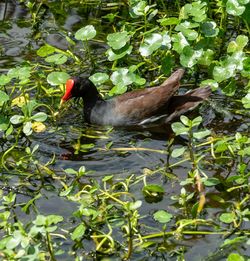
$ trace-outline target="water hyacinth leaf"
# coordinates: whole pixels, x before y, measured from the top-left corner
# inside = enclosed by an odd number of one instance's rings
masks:
[[[0,90],[0,106],[2,102],[3,103],[9,100],[9,95],[5,93],[5,92]]]
[[[9,119],[5,117],[2,115],[0,115],[0,131],[4,131],[8,129],[9,123]]]
[[[88,25],[80,29],[75,33],[75,37],[77,40],[86,41],[93,39],[96,35],[96,31],[93,25]]]
[[[24,116],[20,115],[15,115],[10,118],[10,122],[13,124],[19,124],[23,122],[25,118]]]
[[[177,148],[172,151],[171,156],[171,157],[176,158],[184,154],[184,153],[186,149],[185,147],[180,147],[182,148]]]
[[[179,23],[179,19],[174,17],[169,17],[171,18],[163,18],[156,21],[159,22],[161,26],[176,25]]]
[[[148,56],[150,55],[159,48],[161,47],[163,39],[162,35],[161,35],[157,33],[153,33],[145,37],[144,41],[141,45],[140,44],[139,51],[142,56]]]
[[[2,74],[0,77],[0,86],[3,86],[7,84],[11,81],[11,77],[10,77],[6,75]]]
[[[124,32],[120,32],[109,34],[107,37],[107,42],[109,46],[115,50],[116,50],[120,49],[126,45],[130,38],[127,31],[122,31]]]
[[[49,56],[44,60],[49,63],[54,63],[58,65],[63,64],[67,61],[67,56],[66,56],[63,54],[56,54]]]
[[[235,217],[233,213],[224,213],[222,214],[221,214],[219,218],[221,222],[226,223],[228,224],[233,222],[234,221],[234,217]]]
[[[250,107],[250,93],[249,93],[244,97],[242,99],[242,103],[244,107],[244,108],[249,109]]]
[[[56,48],[48,44],[43,45],[45,46],[40,47],[37,51],[37,55],[41,57],[45,57],[55,52],[56,50]]]
[[[189,128],[184,126],[183,124],[179,122],[174,122],[176,123],[171,124],[171,127],[175,134],[178,135],[183,134],[187,134],[189,130]]]
[[[112,49],[111,48],[107,50],[106,54],[108,55],[108,60],[110,61],[114,61],[119,59],[122,58],[128,54],[130,54],[132,50],[132,46],[128,45],[125,46],[119,50],[117,51],[115,51]]]
[[[68,79],[70,78],[69,74],[68,74],[65,72],[51,72],[47,77],[47,82],[53,86],[60,85],[60,84],[64,84],[67,80]]]
[[[38,133],[43,132],[46,130],[46,126],[41,122],[33,122],[32,125],[32,130]]]
[[[30,118],[33,120],[39,122],[44,122],[47,118],[47,114],[43,112],[39,112],[37,113]]]
[[[29,120],[28,122],[25,122],[23,126],[23,133],[28,136],[31,135],[32,131],[32,124]]]
[[[96,73],[89,77],[89,79],[96,85],[98,85],[103,83],[107,81],[108,79],[109,81],[109,78],[108,74],[104,73]]]
[[[201,29],[203,34],[207,37],[213,37],[217,36],[219,32],[219,28],[215,27],[217,26],[215,22],[213,21],[207,21],[203,23],[202,22]]]
[[[172,37],[172,41],[174,42],[173,47],[173,51],[174,49],[177,53],[181,54],[183,49],[187,46],[189,46],[189,44],[184,35],[180,32],[178,34],[174,34]]]
[[[81,239],[85,233],[86,229],[85,225],[82,223],[81,224],[77,226],[74,230],[71,235],[71,239],[74,240],[81,240]]]
[[[245,10],[245,6],[240,4],[239,1],[235,0],[228,0],[226,4],[226,10],[228,14],[235,16],[239,16],[243,14]]]
[[[155,212],[153,216],[155,220],[161,223],[167,223],[172,219],[173,215],[164,210],[157,210],[159,211]]]
[[[234,76],[235,72],[236,66],[235,64],[228,64],[224,66],[223,67],[223,63],[222,62],[222,66],[215,66],[213,70],[213,76],[216,82],[221,82],[229,78]]]

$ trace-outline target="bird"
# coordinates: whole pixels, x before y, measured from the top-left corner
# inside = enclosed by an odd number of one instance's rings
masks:
[[[192,90],[182,95],[175,95],[180,86],[180,80],[184,73],[184,69],[180,68],[175,71],[171,76],[160,85],[155,87],[150,87],[143,89],[131,91],[106,100],[102,98],[94,84],[87,78],[79,77],[74,77],[66,81],[66,88],[65,93],[61,99],[60,106],[71,98],[82,98],[84,103],[84,117],[86,122],[97,125],[122,126],[145,126],[155,124],[167,124],[186,112],[195,108],[202,102],[208,98],[211,93],[211,88],[208,86]]]

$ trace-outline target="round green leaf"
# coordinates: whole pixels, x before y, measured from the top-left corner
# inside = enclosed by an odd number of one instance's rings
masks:
[[[185,134],[187,134],[189,130],[189,128],[184,126],[183,124],[179,122],[174,122],[176,123],[171,124],[172,129],[176,135]]]
[[[11,79],[12,78],[6,75],[2,74],[0,77],[0,86],[3,85],[1,86],[5,85],[10,82]]]
[[[130,72],[129,71],[127,68],[119,68],[117,71],[113,72],[110,78],[113,84],[119,86],[126,86],[132,83],[133,83],[134,79],[134,74]]]
[[[238,1],[236,0],[228,0],[226,4],[226,10],[228,14],[230,14],[234,16],[239,16],[243,14],[245,10],[245,6],[240,5]]]
[[[147,56],[151,55],[154,51],[161,47],[163,39],[162,35],[161,35],[157,33],[153,33],[145,37],[144,42],[140,45],[139,50],[142,56]]]
[[[242,99],[242,103],[245,108],[248,109],[250,108],[250,93],[249,93],[244,97]]]
[[[107,42],[109,46],[115,50],[117,50],[125,46],[128,41],[129,41],[130,37],[127,31],[122,31],[124,32],[120,32],[109,34],[107,37]]]
[[[56,49],[54,49],[56,48],[50,45],[46,44],[44,46],[40,47],[37,51],[37,55],[39,55],[41,57],[45,57],[55,52]]]
[[[234,220],[234,214],[232,213],[225,213],[221,214],[219,218],[221,222],[226,223],[228,224],[233,222]]]
[[[92,39],[96,36],[96,31],[93,25],[88,25],[78,30],[75,34],[75,38],[78,40],[86,41]]]
[[[245,258],[237,253],[232,253],[228,256],[227,261],[245,261]]]
[[[117,51],[115,51],[112,49],[111,48],[107,50],[106,54],[108,55],[108,60],[110,61],[114,61],[119,59],[123,57],[128,54],[130,54],[132,50],[132,46],[128,46],[130,45],[126,46]]]
[[[104,73],[96,73],[89,77],[89,79],[96,85],[101,84],[107,81],[109,78],[108,74]]]
[[[57,85],[64,84],[70,77],[67,73],[63,72],[51,72],[47,77],[47,82],[52,85],[54,86]]]
[[[156,212],[155,211],[154,216],[153,214],[155,220],[161,223],[167,223],[172,219],[173,215],[164,210],[160,210]]]
[[[23,130],[24,134],[28,136],[31,135],[32,131],[32,123],[30,121],[26,122],[23,126]]]
[[[4,131],[8,129],[9,123],[9,119],[5,117],[2,115],[0,115],[0,131]]]
[[[67,61],[67,56],[66,56],[63,54],[53,54],[55,55],[48,56],[45,60],[45,61],[50,63],[54,63],[58,65],[63,64]]]
[[[5,102],[9,100],[9,98],[8,94],[7,94],[3,91],[0,90],[0,104]]]
[[[219,31],[220,30],[216,27],[216,23],[213,21],[209,21],[202,23],[201,28],[201,29],[203,33],[206,37],[214,37],[218,35]]]

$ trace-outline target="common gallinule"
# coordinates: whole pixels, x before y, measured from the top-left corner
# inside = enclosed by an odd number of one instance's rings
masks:
[[[125,126],[142,125],[146,125],[150,123],[156,123],[165,124],[184,113],[194,108],[210,95],[211,91],[209,87],[195,89],[183,95],[174,95],[180,86],[179,82],[184,73],[184,69],[178,69],[165,81],[160,86],[148,88],[141,90],[135,90],[107,100],[102,99],[95,86],[91,81],[86,78],[77,77],[67,80],[66,85],[66,91],[61,100],[62,103],[74,97],[82,97],[84,104],[84,115],[87,122],[100,125]]]

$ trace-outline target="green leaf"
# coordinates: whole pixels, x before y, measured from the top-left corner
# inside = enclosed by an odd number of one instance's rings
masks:
[[[171,156],[174,158],[176,158],[184,154],[184,153],[186,149],[185,147],[180,147],[182,148],[177,148],[172,151]]]
[[[137,1],[139,2],[135,2],[137,3],[131,7],[133,8],[130,10],[130,14],[132,17],[143,16],[146,12],[147,2],[145,1]]]
[[[141,207],[142,203],[142,201],[140,200],[138,200],[134,202],[129,202],[129,210],[135,210]]]
[[[183,124],[179,122],[176,122],[171,124],[172,129],[176,135],[185,134],[187,134],[189,130],[189,128],[184,126]]]
[[[7,75],[9,76],[7,77],[13,78],[17,78],[21,80],[26,80],[30,77],[31,73],[31,70],[32,68],[28,66],[23,66],[25,67],[20,67],[14,68],[9,70]]]
[[[47,118],[47,114],[43,112],[39,112],[37,113],[30,118],[33,120],[39,122],[44,122]]]
[[[128,85],[132,83],[133,83],[135,75],[128,70],[130,69],[124,68],[120,68],[116,70],[118,71],[113,72],[110,78],[113,84],[118,86],[119,87],[123,87]]]
[[[146,36],[143,43],[140,45],[139,50],[140,54],[143,56],[147,56],[151,55],[154,51],[161,47],[163,39],[162,35],[161,35],[157,33],[153,33],[151,34]]]
[[[119,59],[127,55],[128,54],[130,54],[132,50],[132,46],[128,45],[126,46],[125,46],[119,50],[117,51],[115,51],[112,49],[111,48],[107,50],[106,54],[108,55],[108,60],[110,61],[114,61]]]
[[[180,63],[184,66],[190,68],[192,68],[196,63],[197,65],[198,60],[202,57],[203,52],[202,48],[201,50],[194,50],[189,46],[185,46],[180,56]]]
[[[44,226],[46,223],[46,217],[42,215],[37,215],[36,218],[32,223],[36,225],[37,226]]]
[[[127,90],[127,86],[115,85],[117,86],[115,86],[110,90],[108,94],[110,95],[108,96],[111,96],[125,93]]]
[[[203,185],[210,187],[210,186],[214,186],[221,183],[219,179],[215,178],[208,178],[206,179],[205,179],[203,183],[205,184]]]
[[[187,116],[183,115],[181,115],[180,118],[181,122],[186,126],[190,127],[191,125],[191,120],[189,120]]]
[[[235,41],[231,41],[228,45],[227,50],[228,53],[233,53],[237,51],[242,51],[244,48],[248,43],[248,37],[244,35],[238,35]]]
[[[143,191],[146,191],[151,193],[155,192],[156,193],[164,193],[164,188],[161,186],[157,184],[149,184],[151,185],[147,185],[143,187]]]
[[[243,14],[245,10],[245,6],[240,5],[238,1],[236,0],[228,0],[226,4],[226,10],[228,14],[230,14],[234,16],[239,16]]]
[[[23,117],[25,116],[19,115],[15,115],[10,118],[10,122],[13,124],[19,124],[23,122],[25,118]]]
[[[28,136],[32,134],[32,124],[29,120],[28,122],[25,122],[23,126],[23,133]]]
[[[11,81],[11,77],[10,77],[6,75],[2,74],[0,77],[0,86],[1,86],[5,85]]]
[[[195,132],[193,134],[194,138],[198,139],[202,139],[210,135],[211,133],[211,131],[207,129],[206,130]]]
[[[5,92],[0,90],[0,106],[2,102],[3,103],[9,100],[9,95],[5,93]]]
[[[171,18],[163,18],[156,21],[159,22],[161,25],[162,26],[175,25],[179,23],[179,19],[174,17],[169,17]]]
[[[207,17],[206,13],[207,9],[206,5],[208,4],[206,2],[198,1],[194,1],[196,2],[192,2],[192,4],[186,4],[183,9],[184,9],[184,17],[186,16],[190,16],[196,22],[200,22],[204,21]]]
[[[202,118],[203,117],[200,116],[196,117],[196,118],[192,120],[192,127],[200,125],[201,121],[202,123]]]
[[[218,35],[219,31],[219,29],[215,26],[217,26],[215,22],[213,21],[207,21],[203,23],[202,22],[201,29],[203,34],[207,37],[214,37]]]
[[[228,224],[233,222],[234,221],[234,217],[235,217],[233,213],[224,213],[222,214],[221,214],[219,218],[221,222],[226,223]]]
[[[69,74],[68,74],[64,72],[51,72],[47,77],[47,82],[52,85],[54,86],[56,85],[65,84],[66,80],[70,78]]]
[[[84,235],[86,230],[86,227],[83,223],[81,224],[76,227],[71,235],[71,239],[74,240],[81,240]]]
[[[64,170],[67,174],[71,174],[76,175],[79,173],[77,171],[71,168],[68,168]]]
[[[173,51],[174,49],[177,53],[181,54],[183,49],[187,46],[189,46],[189,44],[184,35],[180,32],[178,34],[174,34],[172,37],[172,41],[174,42],[173,47]]]
[[[58,223],[63,221],[64,218],[62,216],[58,215],[49,215],[46,217],[47,221],[47,225],[58,224]]]
[[[96,31],[93,25],[88,25],[78,30],[75,34],[75,38],[78,40],[87,41],[94,38],[96,35]]]
[[[0,131],[4,131],[8,129],[9,123],[9,119],[5,117],[2,115],[0,115]]]
[[[41,57],[45,57],[55,52],[56,50],[56,48],[50,45],[46,44],[44,46],[40,47],[37,51],[37,55],[39,55]]]
[[[232,253],[228,256],[227,261],[245,261],[245,258],[237,253]]]
[[[204,87],[209,86],[214,90],[218,88],[219,84],[218,86],[218,82],[212,79],[208,79],[203,81],[202,81],[200,85]]]
[[[161,223],[167,223],[172,219],[173,215],[164,210],[158,210],[158,211],[153,214],[155,215],[153,215],[155,220]]]
[[[175,28],[176,32],[177,31],[183,32],[182,33],[188,40],[192,41],[197,39],[198,35],[198,33],[194,30],[190,28],[194,28],[198,26],[200,26],[196,23],[191,23],[187,21],[186,21],[182,23],[177,25]]]
[[[241,99],[243,100],[241,100],[244,107],[244,108],[249,109],[250,107],[250,91],[246,96]]]
[[[116,50],[120,49],[126,45],[130,38],[127,31],[122,31],[124,32],[120,32],[109,34],[107,37],[107,42],[109,46],[115,50]]]
[[[49,63],[54,63],[58,65],[63,64],[67,61],[67,56],[66,56],[63,54],[56,54],[49,56],[44,60]]]
[[[89,77],[89,78],[95,85],[99,85],[107,81],[108,79],[109,81],[109,77],[108,74],[104,73],[96,73]]]

